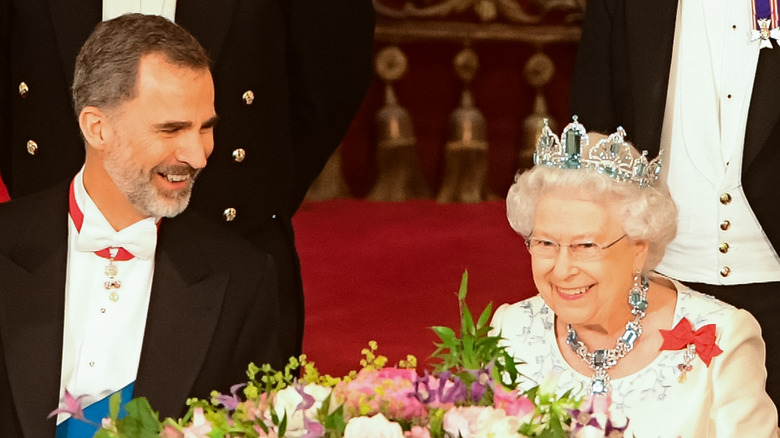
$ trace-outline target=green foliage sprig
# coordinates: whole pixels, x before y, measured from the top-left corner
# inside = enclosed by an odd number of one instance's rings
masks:
[[[441,342],[435,343],[436,347],[432,357],[442,361],[434,366],[436,372],[450,371],[469,386],[478,378],[475,371],[488,370],[494,379],[509,390],[516,389],[522,377],[517,369],[515,360],[512,356],[500,342],[502,338],[500,334],[494,335],[490,334],[492,328],[488,325],[489,319],[492,314],[492,303],[488,304],[483,310],[475,323],[474,319],[466,301],[468,290],[468,271],[464,271],[458,294],[458,299],[460,318],[460,335],[456,334],[454,330],[445,326],[436,326],[431,329],[439,336]]]

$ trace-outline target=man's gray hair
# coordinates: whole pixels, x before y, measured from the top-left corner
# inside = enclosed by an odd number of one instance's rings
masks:
[[[144,56],[150,54],[161,54],[170,64],[195,69],[208,69],[210,65],[208,55],[195,38],[180,26],[160,16],[137,14],[128,14],[98,24],[79,52],[76,60],[72,93],[75,112],[78,116],[84,107],[91,106],[106,109],[113,109],[136,95],[136,82],[140,60]]]

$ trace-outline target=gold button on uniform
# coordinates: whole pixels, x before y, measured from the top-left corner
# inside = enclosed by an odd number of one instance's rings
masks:
[[[719,246],[719,252],[723,254],[724,254],[728,253],[730,247],[728,243],[724,242],[721,242]]]
[[[29,89],[28,85],[24,82],[19,83],[18,91],[19,93],[22,98],[26,98],[27,97],[29,93]]]
[[[719,199],[722,205],[729,205],[732,200],[732,198],[730,194],[728,193],[725,193],[721,194]]]
[[[239,163],[243,161],[245,159],[246,155],[246,151],[242,148],[238,148],[233,151],[232,156],[235,162]]]
[[[247,90],[249,91],[244,92],[242,96],[243,100],[246,105],[250,105],[254,102],[255,96],[252,90]]]
[[[731,221],[725,220],[720,224],[720,229],[724,231],[725,231],[729,230],[731,225],[730,222]]]
[[[228,222],[233,221],[236,217],[237,213],[236,209],[231,207],[224,210],[223,215],[224,220]]]
[[[28,154],[35,156],[38,152],[38,146],[36,142],[32,140],[29,140],[26,145],[27,150]]]
[[[720,271],[720,275],[723,277],[727,277],[729,276],[731,271],[729,267],[727,266],[723,266]]]

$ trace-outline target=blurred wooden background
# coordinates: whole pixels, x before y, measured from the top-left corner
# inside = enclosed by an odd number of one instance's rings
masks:
[[[533,142],[544,117],[548,117],[560,127],[568,122],[568,93],[585,0],[374,0],[377,16],[375,52],[375,79],[340,149],[309,193],[310,200],[352,197],[380,201],[400,201],[413,198],[430,198],[445,202],[472,202],[503,197],[518,169],[528,166]]]

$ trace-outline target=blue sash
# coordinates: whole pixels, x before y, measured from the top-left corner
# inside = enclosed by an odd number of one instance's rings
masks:
[[[91,438],[99,430],[102,419],[110,416],[109,400],[116,393],[112,393],[104,398],[86,407],[83,411],[86,418],[90,423],[75,419],[71,417],[59,424],[56,431],[56,438]],[[127,415],[125,406],[132,398],[135,382],[132,382],[118,391],[121,399],[118,417],[122,418]]]

